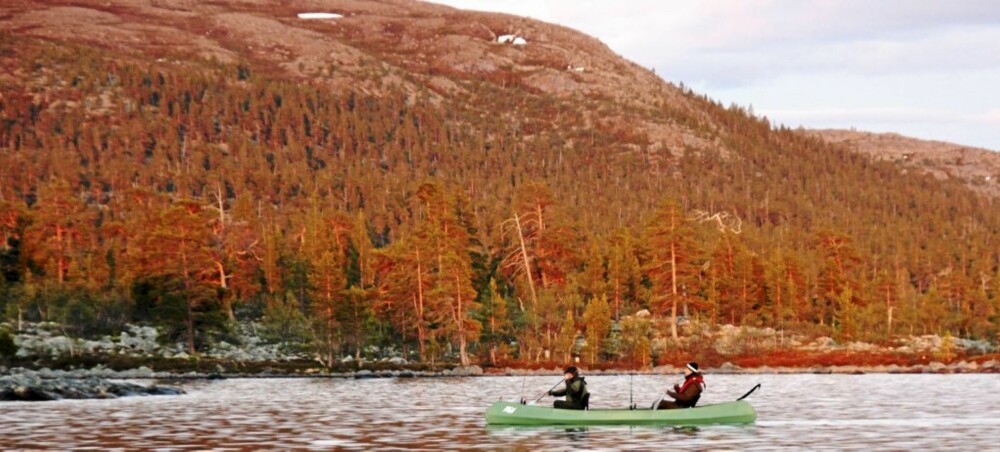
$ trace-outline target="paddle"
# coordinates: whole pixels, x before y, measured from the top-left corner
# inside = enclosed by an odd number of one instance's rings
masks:
[[[651,409],[652,410],[657,410],[658,408],[659,403],[662,401],[666,394],[664,393],[665,394],[661,394],[659,398],[652,404]]]
[[[658,408],[659,403],[663,400],[666,395],[664,391],[659,397],[653,404],[651,407],[651,410],[657,410]],[[675,387],[677,386],[675,383]]]
[[[545,392],[536,399],[533,403],[534,404],[535,404],[557,387],[565,381],[565,378],[550,388],[549,390]]]
[[[749,396],[754,392],[762,386],[758,383],[749,391],[745,394],[739,398],[738,397],[737,401],[741,401]]]

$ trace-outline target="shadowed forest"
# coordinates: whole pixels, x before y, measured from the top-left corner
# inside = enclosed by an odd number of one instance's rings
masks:
[[[1000,205],[956,182],[913,173],[767,122],[741,106],[726,107],[686,89],[682,94],[694,110],[659,101],[644,111],[593,94],[560,99],[531,89],[502,74],[457,81],[468,95],[456,97],[386,86],[383,92],[338,91],[258,70],[255,65],[127,59],[96,49],[2,36],[0,59],[16,76],[0,85],[0,315],[16,330],[25,322],[58,322],[70,335],[85,336],[118,332],[129,322],[164,326],[194,354],[208,343],[226,337],[237,322],[259,322],[272,338],[308,349],[329,366],[344,355],[363,356],[373,347],[398,350],[420,361],[454,359],[462,363],[583,359],[587,362],[654,362],[653,338],[677,339],[686,334],[673,319],[681,316],[688,325],[749,325],[847,340],[886,341],[897,335],[930,333],[996,341],[1000,332]],[[629,114],[681,126],[711,147],[657,142],[617,120],[625,107]]]

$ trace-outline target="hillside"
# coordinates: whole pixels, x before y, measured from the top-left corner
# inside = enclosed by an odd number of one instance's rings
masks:
[[[981,195],[956,178],[939,178],[789,130],[667,82],[614,54],[599,41],[566,28],[512,16],[467,12],[419,2],[24,1],[0,6],[0,99],[0,223],[4,236],[0,306],[14,329],[24,321],[56,321],[80,335],[119,331],[129,322],[157,322],[194,352],[226,335],[234,320],[264,322],[272,337],[298,340],[327,364],[346,352],[360,356],[373,348],[417,349],[421,360],[564,357],[579,353],[593,361],[665,358],[670,347],[698,336],[661,320],[681,314],[695,325],[756,325],[849,339],[886,340],[901,334],[934,333],[993,340],[1000,331],[1000,214],[996,198]],[[299,19],[303,12],[335,12],[336,19]],[[653,321],[631,315],[652,310]]]
[[[929,174],[941,179],[955,178],[962,181],[973,190],[995,197],[1000,195],[1000,152],[938,141],[922,140],[891,133],[875,133],[831,129],[829,130],[809,130],[807,133],[832,143],[842,144],[853,150],[881,159],[895,162],[906,168]]]

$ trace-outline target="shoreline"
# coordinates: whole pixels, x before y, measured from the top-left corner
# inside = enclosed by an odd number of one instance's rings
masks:
[[[91,369],[55,370],[47,368],[0,368],[0,376],[31,374],[45,380],[56,379],[79,379],[96,378],[118,380],[190,380],[248,378],[283,378],[344,379],[482,377],[510,376],[515,377],[546,376],[557,376],[562,374],[561,368],[540,369],[481,367],[474,365],[467,367],[458,366],[433,370],[417,370],[401,367],[328,372],[315,369],[306,372],[282,371],[271,369],[255,372],[234,372],[226,370],[177,372],[173,371],[157,371],[144,366],[132,369],[116,370],[104,367],[96,367]],[[703,373],[707,375],[825,374],[838,375],[883,374],[1000,374],[1000,360],[989,360],[982,363],[974,361],[963,361],[947,364],[935,361],[925,365],[845,365],[823,366],[778,366],[740,367],[727,362],[721,366],[704,368]],[[588,376],[663,375],[681,374],[682,368],[666,366],[638,370],[621,368],[603,369],[591,369],[581,366],[581,372]]]
[[[541,369],[490,368],[485,369],[474,366],[435,370],[384,369],[373,370],[365,369],[343,372],[226,372],[185,372],[155,371],[145,366],[134,369],[114,370],[103,367],[67,370],[12,368],[0,367],[0,402],[25,402],[67,399],[102,399],[135,396],[185,394],[182,388],[171,386],[186,381],[240,379],[332,379],[355,380],[396,378],[411,379],[420,378],[539,377],[552,377],[561,375],[561,368]],[[741,368],[727,362],[721,366],[703,369],[706,375],[779,375],[813,374],[832,375],[895,374],[1000,374],[1000,361],[992,359],[982,363],[965,361],[949,364],[934,362],[924,365],[901,366],[897,365],[854,365],[798,367],[769,367]],[[678,375],[682,370],[672,366],[660,366],[655,368],[638,370],[618,369],[581,369],[585,376]]]

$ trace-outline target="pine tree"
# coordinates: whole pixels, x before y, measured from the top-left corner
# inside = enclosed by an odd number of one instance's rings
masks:
[[[693,232],[679,205],[671,199],[663,203],[654,216],[652,222],[647,228],[647,233],[651,259],[647,271],[658,294],[659,306],[669,306],[671,320],[671,337],[677,341],[677,307],[687,295],[686,287],[695,271],[692,265],[697,249],[693,239]]]
[[[571,361],[572,353],[578,333],[575,320],[572,311],[567,310],[564,322],[563,323],[555,347],[558,353],[562,356],[562,360],[567,363]]]
[[[488,285],[488,291],[482,298],[481,307],[479,314],[483,320],[483,333],[480,342],[489,348],[490,364],[496,366],[498,349],[505,341],[505,338],[509,332],[511,325],[507,307],[507,301],[498,291],[496,280],[491,278]]]
[[[585,331],[586,345],[583,352],[589,357],[589,363],[593,365],[598,362],[599,358],[602,351],[612,323],[610,306],[608,305],[606,297],[602,295],[594,298],[589,301],[583,315],[583,321],[585,325]]]
[[[146,225],[135,239],[135,247],[130,249],[130,255],[139,270],[163,285],[165,300],[175,296],[182,301],[183,309],[182,317],[188,350],[193,355],[196,351],[196,323],[205,323],[205,316],[212,316],[212,304],[216,299],[216,294],[209,282],[214,271],[211,249],[211,232],[208,221],[203,215],[199,204],[188,201],[180,201],[152,219],[152,223]]]

